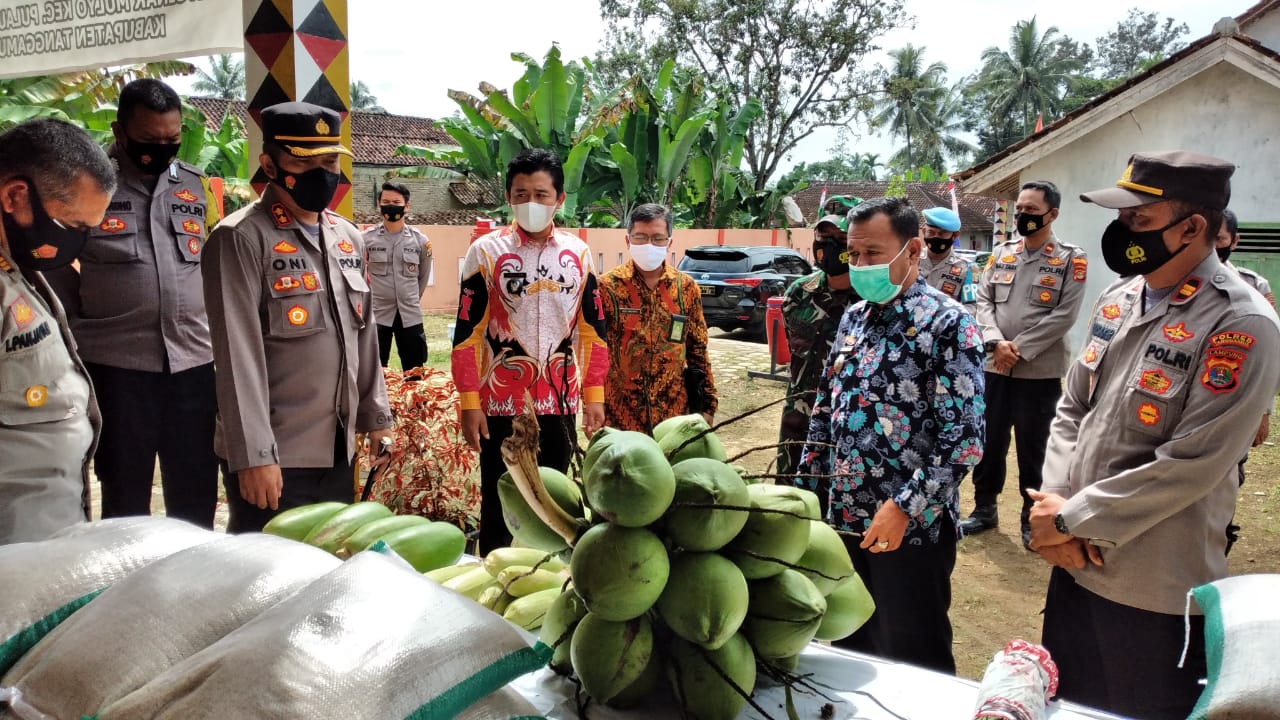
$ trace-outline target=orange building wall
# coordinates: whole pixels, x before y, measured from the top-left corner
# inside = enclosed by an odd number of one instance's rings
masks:
[[[422,310],[431,313],[450,313],[456,311],[459,292],[461,262],[471,242],[472,226],[415,226],[431,240],[434,264],[431,282],[421,301]],[[771,230],[678,230],[673,234],[672,262],[678,264],[686,248],[701,245],[743,245],[792,247],[811,261],[812,230],[804,228]],[[628,260],[624,231],[620,229],[568,229],[584,239],[592,250],[599,272],[607,271]]]

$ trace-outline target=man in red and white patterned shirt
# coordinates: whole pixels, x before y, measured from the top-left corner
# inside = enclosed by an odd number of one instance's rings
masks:
[[[526,392],[531,397],[541,430],[539,465],[567,470],[576,441],[575,417],[581,400],[583,430],[589,437],[604,424],[604,386],[609,362],[604,340],[604,311],[589,248],[578,236],[556,229],[552,221],[556,210],[565,201],[563,168],[555,153],[540,149],[522,151],[508,164],[505,195],[517,222],[481,237],[470,248],[465,259],[452,356],[452,374],[461,398],[463,432],[469,444],[480,452],[482,490],[480,552],[507,545],[512,541],[503,522],[496,482],[505,470],[500,451],[501,442],[511,434],[513,417],[524,413]]]

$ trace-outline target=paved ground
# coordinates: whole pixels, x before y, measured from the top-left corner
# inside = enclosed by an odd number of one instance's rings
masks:
[[[714,330],[708,344],[708,350],[711,360],[712,370],[714,377],[729,376],[741,379],[746,377],[749,371],[768,373],[770,368],[769,348],[763,343],[738,339],[735,335],[718,334]],[[785,367],[778,367],[777,372],[785,378],[786,371]]]

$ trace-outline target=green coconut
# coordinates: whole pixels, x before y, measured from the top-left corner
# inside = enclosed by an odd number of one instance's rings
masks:
[[[756,676],[756,658],[747,640],[740,633],[734,635],[718,650],[708,650],[679,638],[673,638],[668,663],[668,677],[685,720],[732,720],[738,716],[755,686]]]
[[[811,517],[804,498],[798,488],[782,485],[759,484],[747,486],[751,507],[767,510],[772,512],[751,512],[741,532],[725,546],[722,552],[736,563],[748,580],[762,579],[776,574],[799,561],[808,547]]]
[[[689,641],[713,650],[720,647],[737,632],[746,616],[749,601],[747,583],[741,572],[733,562],[716,553],[680,553],[672,556],[669,581],[656,605],[659,616],[675,634]]]
[[[742,632],[752,644],[759,656],[764,659],[777,659],[799,654],[808,643],[813,640],[827,610],[827,601],[812,581],[800,573],[792,570],[786,571],[762,580],[753,581],[750,585],[750,600],[747,616],[742,625]]]
[[[639,677],[633,682],[614,696],[607,704],[615,708],[625,708],[634,706],[652,698],[662,682],[665,671],[666,665],[660,653],[655,651],[650,654],[650,659]]]
[[[824,521],[810,521],[809,541],[805,552],[796,564],[798,570],[812,581],[824,595],[829,594],[846,579],[855,574],[849,554],[839,534]]]
[[[608,704],[640,679],[654,655],[654,637],[651,623],[647,617],[637,617],[621,623],[605,620],[589,612],[579,623],[573,634],[570,647],[572,665],[587,694],[599,702]]]
[[[663,533],[675,546],[692,551],[713,551],[721,548],[736,536],[747,522],[749,513],[744,511],[695,506],[714,505],[748,507],[750,500],[746,484],[732,467],[722,462],[706,458],[694,458],[677,463],[672,468],[676,484],[673,502],[663,519]]]
[[[571,556],[570,569],[575,589],[591,613],[604,620],[619,622],[639,616],[649,610],[658,599],[667,583],[670,569],[667,552],[662,542],[654,533],[642,528],[631,528],[611,523],[602,523],[591,528],[580,538]]]
[[[548,609],[539,632],[540,640],[546,645],[554,648],[554,654],[548,665],[558,674],[569,675],[572,671],[570,647],[572,636],[578,624],[588,612],[584,602],[571,587],[554,600]]]
[[[667,511],[675,493],[675,480],[673,472],[657,442],[643,433],[628,431],[618,431],[608,435],[599,445],[603,448],[594,458],[589,470],[584,469],[583,482],[588,503],[599,516],[611,522],[630,527],[644,527],[656,521]]]
[[[614,428],[607,427],[603,427],[594,434],[590,439],[583,459],[582,470],[584,476],[594,465],[600,454],[612,444],[611,437],[615,435],[620,431]]]
[[[826,641],[840,640],[851,635],[865,624],[875,611],[874,600],[859,575],[855,573],[826,596],[827,609],[815,635],[816,639]]]
[[[796,487],[796,491],[805,502],[806,508],[806,514],[813,519],[824,520],[821,510],[821,506],[818,495],[814,492],[804,488]]]
[[[559,552],[568,548],[568,543],[545,524],[527,503],[509,474],[505,472],[498,481],[498,491],[504,523],[520,546],[534,548],[548,552]],[[582,497],[578,486],[563,473],[553,468],[539,467],[539,474],[551,498],[572,517],[579,518],[583,516]]]
[[[655,426],[653,434],[664,454],[670,456],[670,462],[674,464],[693,458],[708,458],[724,462],[728,459],[724,446],[715,434],[707,431],[711,428],[706,420],[699,414],[690,414],[667,419]],[[685,445],[690,439],[705,432],[698,440]]]

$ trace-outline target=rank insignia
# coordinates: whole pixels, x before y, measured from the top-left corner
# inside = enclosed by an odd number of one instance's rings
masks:
[[[1152,403],[1148,402],[1143,404],[1138,408],[1137,415],[1140,422],[1147,426],[1153,426],[1157,424],[1161,417],[1161,413],[1158,407]]]
[[[127,224],[119,217],[112,216],[103,220],[99,227],[101,231],[112,233],[118,233],[127,229]]]
[[[287,315],[287,319],[290,325],[299,326],[306,324],[309,315],[306,309],[299,305],[295,305],[288,310]]]
[[[1181,304],[1188,301],[1197,294],[1203,282],[1197,277],[1191,277],[1180,287],[1172,302],[1175,304]]]
[[[272,216],[277,227],[283,227],[292,223],[292,219],[286,208],[281,203],[276,203],[271,206]]]
[[[186,233],[194,235],[202,234],[202,225],[197,221],[193,219],[186,219],[181,224],[182,228]]]
[[[198,198],[190,189],[184,188],[176,192],[175,193],[175,197],[185,202],[191,203],[198,201]]]
[[[282,275],[273,283],[273,289],[278,292],[291,290],[302,286],[301,282],[296,278],[290,275]]]
[[[306,272],[301,277],[302,287],[308,291],[314,291],[318,289],[318,279],[315,273],[311,272]]]
[[[1101,311],[1102,316],[1107,319],[1112,320],[1119,318],[1121,313],[1119,306],[1115,304],[1110,304],[1103,307]]]
[[[940,290],[947,295],[954,296],[958,287],[953,282],[947,281],[942,283]]]
[[[1047,242],[1044,247],[1042,251],[1044,255],[1048,256],[1052,256],[1056,251],[1056,245],[1052,242]]]
[[[1195,334],[1186,329],[1185,322],[1180,322],[1175,325],[1169,326],[1164,326],[1162,330],[1164,336],[1172,342],[1179,343],[1195,337]]]
[[[45,259],[50,259],[54,258],[58,255],[58,251],[57,247],[47,243],[31,250],[31,253],[34,258]]]
[[[338,243],[337,246],[343,253],[350,254],[354,254],[354,245],[348,240],[344,239]]]
[[[272,250],[277,253],[286,254],[292,254],[297,252],[299,248],[288,242],[282,240],[273,246]]]
[[[1072,259],[1073,279],[1078,282],[1082,282],[1086,280],[1087,276],[1087,258],[1083,257],[1076,257]]]
[[[201,249],[200,239],[196,237],[192,237],[188,239],[187,247],[191,255],[198,255]]]
[[[1045,263],[1048,265],[1057,267],[1065,264],[1065,260],[1059,257],[1051,257],[1045,260]]]
[[[1051,288],[1056,287],[1057,283],[1057,279],[1051,275],[1045,275],[1040,277],[1038,284],[1039,286]]]

